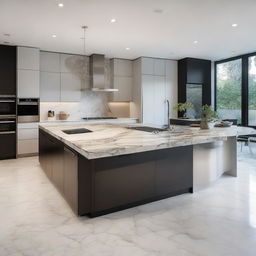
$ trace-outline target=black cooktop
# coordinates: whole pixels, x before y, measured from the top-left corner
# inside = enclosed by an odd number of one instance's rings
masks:
[[[72,129],[66,130],[62,130],[63,132],[70,135],[71,134],[75,134],[88,133],[93,131],[83,128],[79,128],[77,129]]]
[[[81,119],[88,120],[97,120],[112,119],[117,119],[117,117],[85,117]]]

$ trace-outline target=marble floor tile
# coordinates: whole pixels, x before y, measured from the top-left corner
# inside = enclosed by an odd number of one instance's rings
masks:
[[[75,216],[59,193],[48,180],[40,167],[37,157],[24,158],[13,160],[0,161],[0,256],[81,256],[171,256],[256,256],[256,159],[245,151],[238,156],[238,178],[224,176],[210,187],[192,194],[186,194],[133,208],[92,219]]]

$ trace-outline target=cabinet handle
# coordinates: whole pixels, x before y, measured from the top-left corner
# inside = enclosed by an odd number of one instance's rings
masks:
[[[66,151],[66,152],[71,154],[71,155],[75,157],[78,155],[76,153],[69,149],[65,147],[64,146],[64,151]]]
[[[2,134],[15,134],[17,132],[13,131],[3,131],[5,132],[0,132],[0,136]]]
[[[0,124],[11,123],[15,123],[15,121],[0,121]]]

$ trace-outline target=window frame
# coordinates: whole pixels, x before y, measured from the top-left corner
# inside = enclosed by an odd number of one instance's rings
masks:
[[[256,56],[256,52],[240,55],[233,57],[224,59],[217,61],[214,62],[214,106],[215,112],[217,109],[217,65],[220,64],[236,60],[241,59],[242,64],[242,68],[241,81],[242,81],[241,88],[241,98],[242,96],[241,103],[241,114],[242,120],[241,125],[249,127],[256,128],[256,126],[249,126],[248,122],[250,121],[248,120],[249,114],[249,105],[248,107],[249,99],[249,57]]]

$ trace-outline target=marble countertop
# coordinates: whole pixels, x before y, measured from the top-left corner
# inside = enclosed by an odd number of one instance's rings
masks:
[[[250,128],[233,126],[229,128],[215,128],[208,130],[200,130],[200,128],[193,128],[185,126],[172,126],[174,131],[164,131],[156,134],[152,133],[129,129],[126,128],[131,125],[125,124],[102,123],[67,125],[57,124],[53,126],[49,126],[41,123],[39,127],[48,133],[61,141],[88,159],[94,159],[121,155],[148,151],[183,146],[199,144],[217,141],[220,140],[225,140],[229,137],[240,135],[256,134],[256,130]],[[94,132],[89,133],[68,135],[61,131],[63,130],[77,128],[85,128]]]

